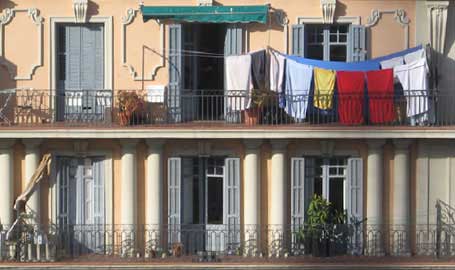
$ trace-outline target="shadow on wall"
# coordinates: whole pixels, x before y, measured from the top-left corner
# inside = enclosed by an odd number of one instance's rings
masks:
[[[16,65],[5,58],[4,57],[0,57],[0,62],[2,63],[0,66],[0,89],[10,89],[15,88],[17,87],[16,83],[17,82],[10,77],[15,76],[17,75],[17,67]],[[8,65],[10,68],[10,70],[7,69],[5,65]],[[9,75],[11,71],[12,75]]]
[[[99,14],[99,5],[96,3],[92,1],[88,1],[87,12],[87,19],[90,19],[91,16],[95,16]]]
[[[347,6],[345,4],[338,1],[336,5],[335,16],[335,17],[342,16],[346,16],[347,12],[346,14]]]
[[[4,9],[9,8],[13,8],[17,6],[18,5],[14,2],[9,0],[3,0],[1,1],[0,2],[0,11],[2,11]]]

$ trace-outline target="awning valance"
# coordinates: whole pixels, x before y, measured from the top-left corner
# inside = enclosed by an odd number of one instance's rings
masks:
[[[250,6],[142,6],[141,9],[143,16],[143,20],[147,21],[151,19],[171,19],[175,21],[210,23],[247,23],[256,22],[265,24],[267,21],[269,6],[267,5],[254,5]]]

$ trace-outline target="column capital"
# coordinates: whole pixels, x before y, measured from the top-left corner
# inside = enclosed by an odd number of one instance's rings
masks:
[[[275,140],[271,140],[270,142],[272,147],[272,150],[286,150],[287,145],[289,144],[289,140],[284,140],[279,139]]]
[[[259,139],[245,139],[244,138],[243,143],[246,149],[251,150],[256,150],[260,149],[261,146],[263,142],[263,140]]]
[[[119,141],[122,147],[122,149],[127,150],[134,150],[136,147],[139,141],[139,139],[120,139]]]
[[[371,139],[366,141],[369,150],[382,150],[382,147],[385,145],[386,141],[385,139]]]
[[[394,139],[393,142],[394,145],[396,150],[409,150],[409,146],[413,143],[413,140],[409,139]]]
[[[22,142],[26,148],[27,149],[33,149],[39,147],[43,141],[42,139],[22,139]]]
[[[5,149],[8,150],[15,144],[16,140],[14,139],[1,139],[0,142],[0,149],[5,150]]]

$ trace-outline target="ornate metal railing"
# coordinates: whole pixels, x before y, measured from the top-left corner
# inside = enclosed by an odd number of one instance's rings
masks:
[[[10,126],[25,126],[62,125],[66,126],[81,125],[95,125],[108,127],[117,126],[135,126],[180,125],[197,123],[253,126],[258,125],[292,125],[309,126],[314,125],[337,126],[449,126],[455,124],[455,95],[450,93],[426,90],[407,91],[390,95],[340,95],[336,92],[332,96],[324,95],[284,95],[269,91],[257,92],[214,90],[183,90],[178,95],[165,92],[161,95],[150,94],[145,90],[36,90],[13,89],[11,90],[0,90],[0,123]]]
[[[370,226],[365,225],[357,226],[344,225],[328,226],[318,230],[297,226],[285,225],[275,226],[218,225],[214,226],[200,225],[175,225],[171,226],[147,225],[136,226],[128,225],[70,225],[62,227],[52,226],[35,226],[27,225],[18,229],[7,237],[6,230],[0,232],[0,259],[4,261],[28,262],[33,261],[53,261],[69,259],[124,259],[141,261],[168,258],[191,257],[195,260],[207,260],[250,257],[259,258],[282,258],[314,255],[319,256],[408,256],[412,255],[427,256],[436,256],[441,253],[447,256],[455,256],[453,245],[438,245],[439,232],[437,225],[401,226],[392,225]],[[448,236],[443,229],[443,239]]]
[[[437,222],[436,231],[437,255],[438,257],[447,256],[451,256],[455,251],[455,208],[451,206],[445,202],[441,200],[437,200],[436,205]]]

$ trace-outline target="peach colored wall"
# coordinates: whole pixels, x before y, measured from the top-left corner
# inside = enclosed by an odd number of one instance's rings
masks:
[[[10,80],[9,76],[4,67],[0,67],[0,88],[23,87],[32,87],[36,89],[47,89],[51,87],[50,76],[50,17],[73,17],[71,0],[60,0],[57,5],[55,0],[8,0],[0,2],[0,11],[13,7],[17,9],[32,8],[38,8],[44,20],[43,33],[43,66],[36,69],[33,80],[17,81]],[[146,77],[150,76],[151,70],[160,63],[160,42],[159,27],[153,20],[143,24],[141,13],[137,13],[133,22],[127,26],[126,35],[126,61],[134,67],[138,75],[142,76],[142,63],[144,59],[144,69]],[[142,82],[133,80],[127,69],[122,66],[122,19],[125,15],[128,8],[138,8],[137,1],[91,0],[89,5],[88,16],[113,16],[113,87],[117,89],[137,89],[142,87]],[[5,26],[5,60],[16,66],[19,74],[27,73],[31,65],[36,62],[38,41],[36,27],[24,12],[18,12],[11,22]],[[415,0],[390,0],[386,1],[374,0],[338,0],[336,16],[360,16],[362,25],[367,22],[367,18],[373,9],[386,10],[404,9],[410,21],[409,36],[409,43],[412,47],[415,42]],[[394,20],[392,15],[384,14],[377,25],[371,28],[371,56],[374,57],[403,49],[403,28]],[[284,52],[284,30],[272,20],[269,25],[248,24],[250,42],[248,46],[250,50],[271,46]],[[269,0],[272,8],[285,10],[289,19],[289,25],[295,24],[299,16],[321,17],[320,0]],[[146,0],[144,5],[196,5],[196,0]],[[152,81],[146,81],[144,85],[166,85],[168,80],[167,71],[168,66],[158,68],[157,77]],[[239,1],[235,0],[222,0],[218,3],[225,5],[241,5],[264,4],[264,1],[252,0]],[[142,54],[143,46],[151,48],[144,51],[144,58]],[[167,47],[167,36],[164,43]]]

